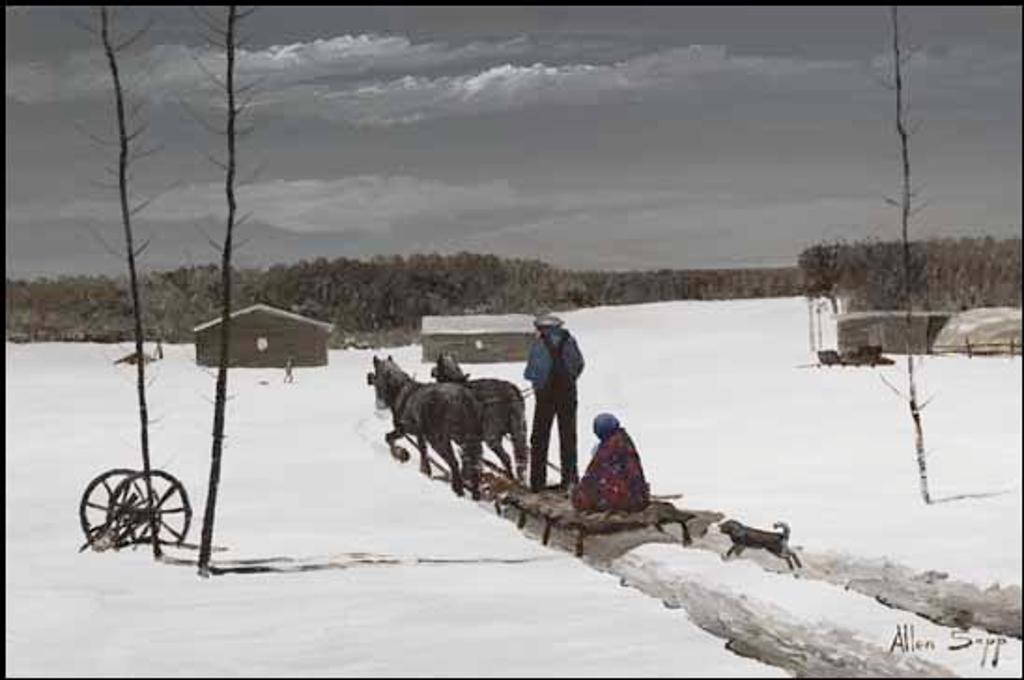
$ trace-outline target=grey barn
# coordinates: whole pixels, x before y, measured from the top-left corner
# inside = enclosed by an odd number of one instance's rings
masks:
[[[229,367],[285,367],[290,359],[293,366],[322,366],[328,364],[327,341],[333,329],[333,325],[263,304],[256,304],[232,313],[230,318],[229,351]],[[217,318],[194,328],[197,365],[217,366],[219,362],[221,319]]]
[[[451,352],[460,363],[493,363],[523,361],[527,359],[533,335],[533,317],[529,315],[515,314],[509,315],[433,316],[423,316],[421,328],[422,361],[434,363],[441,352]]]

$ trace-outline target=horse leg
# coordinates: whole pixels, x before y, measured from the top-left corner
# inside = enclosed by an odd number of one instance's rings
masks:
[[[420,457],[420,472],[428,477],[431,477],[431,466],[427,452],[425,439],[422,434],[417,435],[417,447]]]
[[[470,437],[465,440],[461,447],[463,462],[463,470],[466,476],[466,480],[471,492],[473,500],[480,500],[480,471],[482,455],[482,441],[477,437]]]
[[[486,443],[488,447],[497,455],[509,479],[515,479],[511,460],[507,452],[504,450],[501,436],[489,438]]]
[[[449,467],[451,475],[451,486],[454,493],[459,496],[464,495],[463,486],[463,481],[456,458],[452,449],[450,440],[446,437],[439,437],[431,438],[431,444],[438,452]]]
[[[386,434],[385,439],[392,457],[401,462],[407,462],[409,458],[408,452],[394,443],[405,434],[400,429],[396,429]]]
[[[514,402],[509,414],[508,428],[511,436],[516,466],[516,479],[520,482],[525,482],[526,478],[529,455],[529,450],[527,442],[527,435],[524,404],[520,401]]]

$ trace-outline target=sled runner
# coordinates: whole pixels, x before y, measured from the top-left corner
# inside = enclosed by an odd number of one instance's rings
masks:
[[[624,531],[648,528],[653,528],[663,532],[666,524],[679,524],[682,531],[682,545],[689,545],[693,540],[687,523],[698,518],[698,514],[681,510],[670,503],[653,499],[644,510],[636,512],[578,512],[563,492],[545,491],[534,493],[520,487],[505,490],[494,498],[496,512],[501,516],[503,508],[512,508],[519,512],[517,526],[522,529],[528,516],[539,518],[545,523],[542,541],[545,545],[549,542],[552,528],[567,530],[576,533],[575,553],[578,558],[583,555],[585,538],[589,535],[611,534]],[[702,531],[706,532],[706,525]]]

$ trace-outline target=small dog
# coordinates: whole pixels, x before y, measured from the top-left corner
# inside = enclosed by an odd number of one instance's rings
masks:
[[[729,520],[719,525],[720,531],[729,536],[733,544],[723,557],[724,560],[734,555],[739,556],[747,547],[764,549],[785,560],[790,569],[794,569],[793,563],[802,568],[798,555],[787,545],[791,530],[786,523],[780,521],[774,524],[772,528],[781,529],[781,533],[769,532],[748,527],[734,520]]]

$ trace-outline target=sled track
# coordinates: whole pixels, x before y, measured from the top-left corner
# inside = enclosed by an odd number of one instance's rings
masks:
[[[214,575],[235,574],[287,574],[329,570],[340,570],[363,567],[449,566],[490,564],[497,565],[514,565],[555,559],[551,557],[512,558],[475,557],[471,558],[407,557],[369,553],[351,552],[334,555],[312,556],[303,558],[283,556],[218,560],[211,563],[209,572]],[[164,556],[160,561],[177,566],[197,567],[198,563],[193,559]]]
[[[703,629],[725,640],[726,648],[741,656],[754,658],[802,677],[878,676],[949,677],[955,675],[946,667],[912,655],[895,656],[882,646],[863,641],[853,632],[833,625],[808,625],[769,603],[709,587],[693,581],[664,578],[637,556],[625,554],[643,543],[679,543],[681,536],[646,529],[605,536],[594,536],[583,560],[594,569],[619,576],[620,583],[661,600],[668,609],[685,609],[690,618]],[[867,559],[832,553],[799,552],[805,567],[792,575],[797,578],[824,582],[870,597],[886,607],[906,611],[942,626],[965,630],[974,627],[1000,635],[1021,639],[1021,590],[1019,586],[996,586],[983,590],[972,584],[951,580],[939,572],[919,572],[884,559]],[[720,513],[696,512],[704,516],[705,526],[697,528],[691,548],[722,554],[729,548],[729,539],[715,530],[703,531]],[[769,572],[790,573],[784,565],[761,551],[748,551],[743,557]],[[571,553],[574,542],[568,532],[554,531],[550,544]],[[360,436],[375,449],[387,454],[387,447],[371,438],[365,421],[356,427]],[[532,518],[522,529],[525,534],[540,537],[543,523]],[[492,504],[482,500],[476,505],[487,512],[495,512]],[[516,522],[512,513],[502,516]]]

